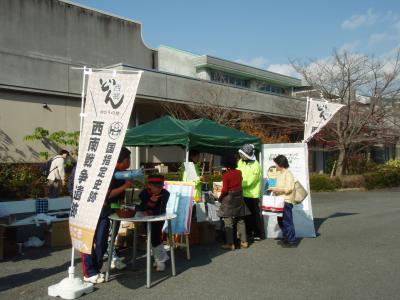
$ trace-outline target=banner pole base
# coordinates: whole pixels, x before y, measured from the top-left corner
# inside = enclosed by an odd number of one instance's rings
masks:
[[[74,277],[75,267],[70,266],[68,270],[68,277],[63,279],[57,284],[48,287],[48,295],[52,297],[56,297],[58,296],[64,299],[75,299],[80,297],[84,294],[88,294],[93,292],[93,283],[87,283],[83,282],[81,278]]]

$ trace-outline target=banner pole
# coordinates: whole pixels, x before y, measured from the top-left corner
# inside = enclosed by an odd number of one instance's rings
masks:
[[[185,162],[189,162],[189,144],[187,144],[185,150]]]
[[[85,83],[86,81],[87,69],[85,65],[83,68],[82,90],[81,97],[80,121],[80,132],[78,150],[78,155],[79,153],[79,148],[81,144],[83,123],[84,117],[84,111],[85,91]],[[74,268],[74,248],[72,245],[71,264],[71,268]],[[69,272],[69,277],[72,278],[74,277],[74,272]]]
[[[81,144],[82,136],[82,132],[84,116],[84,111],[85,91],[85,85],[86,81],[87,69],[85,65],[83,68],[82,91],[81,94],[81,100],[80,119],[80,133],[79,138],[78,153],[79,155],[79,148]],[[72,245],[71,264],[71,268],[74,268],[74,248]],[[72,274],[72,278],[74,277],[74,273],[69,272],[69,275],[70,279]]]
[[[303,144],[304,143],[306,142],[305,137],[307,127],[308,123],[308,119],[309,111],[309,105],[311,98],[307,96],[306,109],[304,125]]]
[[[68,270],[68,277],[64,279],[57,284],[52,285],[48,287],[48,295],[54,297],[60,297],[64,299],[76,299],[84,294],[88,294],[93,292],[93,284],[84,282],[79,278],[75,278],[75,269],[74,265],[75,255],[75,250],[72,244],[71,255],[71,264]],[[91,74],[91,69],[87,70],[86,65],[83,68],[83,77],[81,98],[80,121],[80,128],[78,150],[78,156],[79,154],[79,148],[81,147],[82,137],[83,120],[85,115],[84,112],[85,87],[86,75]]]

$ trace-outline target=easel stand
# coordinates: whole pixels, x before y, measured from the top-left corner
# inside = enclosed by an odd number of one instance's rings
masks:
[[[185,248],[186,250],[186,256],[187,260],[190,260],[191,258],[190,250],[189,237],[189,233],[185,233],[187,234],[179,234],[175,235],[175,247],[178,248],[178,247]],[[178,238],[179,237],[180,242],[177,242]]]

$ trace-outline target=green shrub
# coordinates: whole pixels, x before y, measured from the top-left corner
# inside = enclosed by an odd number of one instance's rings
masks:
[[[394,187],[400,187],[400,168],[392,167],[386,165],[382,165],[376,172],[364,174],[365,180],[365,187],[368,189],[374,189]]]
[[[41,175],[40,164],[19,163],[17,164],[0,164],[0,201],[6,201],[10,199],[17,199],[34,198],[45,197],[47,193],[47,179]],[[68,195],[67,187],[65,186],[60,188],[60,196]],[[68,181],[69,175],[71,170],[66,167],[66,181]]]
[[[396,187],[400,186],[400,160],[391,160],[385,164],[368,163],[365,173],[363,175],[349,176],[343,176],[341,179],[343,187],[364,187],[368,189],[376,189],[383,188]],[[361,177],[363,177],[364,181],[363,183]]]
[[[312,191],[332,191],[341,187],[341,183],[340,179],[336,177],[332,178],[331,179],[328,175],[311,173],[310,176],[310,187]]]
[[[7,199],[13,199],[30,198],[43,197],[45,193],[45,187],[46,185],[45,178],[42,177],[40,173],[40,166],[33,164],[0,164],[0,189],[1,191],[0,198]]]
[[[365,177],[362,175],[344,175],[339,177],[341,183],[341,187],[344,188],[361,188],[365,186]]]
[[[391,168],[394,168],[400,170],[400,159],[396,159],[398,160],[389,160],[386,165]]]

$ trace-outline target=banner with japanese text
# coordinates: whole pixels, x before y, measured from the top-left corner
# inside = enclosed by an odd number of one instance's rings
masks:
[[[90,254],[96,227],[108,190],[127,129],[142,71],[136,73],[126,74],[107,72],[93,72],[88,75],[88,84],[86,94],[86,100],[84,108],[84,116],[79,148],[78,158],[74,181],[74,187],[69,222],[70,231],[73,247],[80,252]]]
[[[324,127],[333,117],[344,105],[340,104],[323,101],[319,101],[311,99],[309,99],[308,111],[307,114],[306,125],[304,135],[304,142],[308,141]]]

